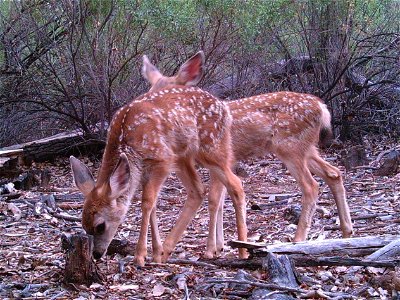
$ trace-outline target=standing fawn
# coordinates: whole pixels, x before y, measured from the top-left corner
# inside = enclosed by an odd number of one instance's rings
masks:
[[[150,222],[152,236],[153,260],[157,262],[165,262],[204,199],[203,186],[194,166],[197,162],[209,169],[212,176],[218,179],[227,189],[234,202],[239,239],[246,241],[247,235],[245,201],[241,181],[231,170],[232,153],[230,135],[231,117],[226,105],[208,93],[196,87],[187,87],[186,84],[196,84],[201,77],[201,68],[192,65],[201,66],[204,56],[201,54],[196,56],[189,68],[184,64],[175,79],[177,84],[167,84],[156,92],[149,92],[137,98],[120,109],[115,115],[108,131],[107,142],[97,180],[95,182],[87,167],[74,157],[70,158],[75,183],[85,196],[82,218],[82,225],[86,232],[94,236],[94,246],[93,255],[97,259],[103,256],[119,226],[123,221],[138,185],[143,183],[141,204],[142,216],[139,237],[135,255],[136,264],[143,266],[147,252],[147,243],[148,227]],[[155,209],[157,196],[165,180],[173,169],[186,188],[188,196],[177,222],[163,244],[161,244]],[[247,254],[245,249],[239,249],[240,258],[245,258]]]
[[[331,116],[325,104],[316,96],[291,92],[275,92],[231,101],[227,102],[233,118],[231,130],[234,157],[236,161],[263,156],[269,153],[275,154],[286,166],[299,185],[302,192],[302,209],[296,232],[293,241],[302,241],[306,239],[310,228],[315,210],[318,193],[318,184],[310,173],[312,173],[322,178],[327,184],[331,190],[337,206],[340,222],[343,237],[350,237],[353,231],[352,224],[341,173],[338,169],[322,159],[317,150],[317,145],[321,133],[331,130],[330,124]],[[209,232],[205,256],[210,258],[219,253],[223,248],[223,208],[225,196],[224,186],[215,174],[211,174],[211,184],[209,198],[209,211],[210,215]],[[164,83],[173,84],[175,77],[167,77],[162,75],[154,65],[144,56],[142,73],[152,86],[152,90],[162,89]],[[203,66],[192,64],[192,69]],[[214,205],[219,202],[219,206]]]

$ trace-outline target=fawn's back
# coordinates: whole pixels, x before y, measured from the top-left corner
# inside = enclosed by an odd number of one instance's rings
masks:
[[[312,95],[289,92],[275,92],[236,100],[228,102],[229,107],[233,118],[232,131],[233,148],[236,159],[240,160],[252,157],[265,155],[268,152],[305,150],[309,147],[316,145],[319,139],[319,134],[321,127],[325,127],[329,128],[330,119],[330,115],[325,106],[318,97]]]
[[[110,137],[121,147],[121,151],[138,155],[143,159],[168,160],[184,157],[190,157],[216,150],[225,142],[224,137],[232,120],[225,104],[206,92],[196,87],[175,86],[169,88],[147,93],[121,108],[116,114],[110,127]]]

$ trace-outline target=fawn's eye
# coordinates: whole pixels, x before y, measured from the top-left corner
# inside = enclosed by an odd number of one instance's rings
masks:
[[[95,227],[95,234],[103,234],[105,230],[106,224],[105,226],[105,222],[103,222],[99,224]]]

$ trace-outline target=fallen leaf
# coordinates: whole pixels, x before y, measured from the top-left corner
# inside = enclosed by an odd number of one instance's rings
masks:
[[[161,284],[156,284],[154,287],[152,292],[153,296],[160,296],[164,294],[166,288]]]
[[[126,285],[116,285],[110,286],[110,289],[120,291],[135,290],[139,289],[139,285],[132,284],[128,284]]]

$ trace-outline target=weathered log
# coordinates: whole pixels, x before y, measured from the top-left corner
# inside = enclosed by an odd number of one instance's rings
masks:
[[[256,256],[265,256],[269,252],[280,254],[290,254],[313,255],[330,255],[328,256],[344,255],[350,253],[356,253],[360,251],[365,255],[369,252],[369,254],[386,245],[395,240],[399,239],[400,235],[384,235],[382,236],[371,236],[342,239],[331,239],[319,241],[309,241],[293,243],[285,243],[269,245],[260,243],[253,243],[237,241],[229,241],[228,245],[235,248],[246,248]]]
[[[267,256],[262,259],[262,268],[268,272],[269,277],[269,281],[281,286],[284,286],[297,288],[298,284],[292,262],[286,255],[277,255],[270,252]]]
[[[380,167],[374,171],[374,175],[379,176],[388,176],[396,174],[398,171],[400,163],[400,151],[394,150],[392,150],[386,157]]]
[[[295,276],[293,264],[286,255],[276,255],[270,252],[267,256],[262,259],[262,268],[268,273],[269,279],[268,281],[278,286],[292,288],[297,288],[299,287]],[[250,299],[272,299],[287,300],[291,300],[296,299],[284,292],[275,291],[275,290],[267,288],[256,288],[253,293]]]
[[[69,135],[51,138],[36,143],[34,142],[27,145],[23,147],[23,155],[29,159],[33,160],[37,162],[50,161],[56,157],[63,156],[67,156],[79,153],[94,153],[98,152],[104,148],[105,142],[97,139],[84,138],[81,134],[71,134]]]
[[[400,257],[400,239],[396,239],[385,246],[374,252],[370,255],[365,258],[368,260],[372,260],[370,261],[377,260],[385,260],[389,259],[398,258]]]
[[[66,283],[83,284],[90,285],[95,282],[101,282],[104,280],[104,276],[99,271],[92,259],[93,243],[93,236],[84,234],[77,234],[70,236],[63,234],[61,237],[61,244],[65,254],[65,261],[64,280]]]
[[[393,268],[399,265],[400,260],[380,260],[374,261],[363,259],[340,257],[320,257],[295,254],[288,255],[296,267],[321,266],[356,266],[379,267],[386,267]],[[264,258],[255,257],[247,260],[231,259],[221,259],[206,260],[208,267],[212,268],[212,266],[247,269],[254,270],[259,269],[263,267],[262,260]],[[189,260],[184,262],[180,260],[171,260],[171,263],[184,264],[193,264]],[[196,261],[193,265],[196,263],[200,263],[203,261]]]
[[[18,166],[18,158],[14,157],[0,157],[0,177],[4,177],[8,178],[18,176],[22,171]]]
[[[344,257],[320,257],[306,256],[290,256],[296,266],[300,267],[315,266],[354,266],[373,267],[377,267],[394,268],[400,266],[400,260],[381,260],[373,261],[369,260],[352,258]]]

